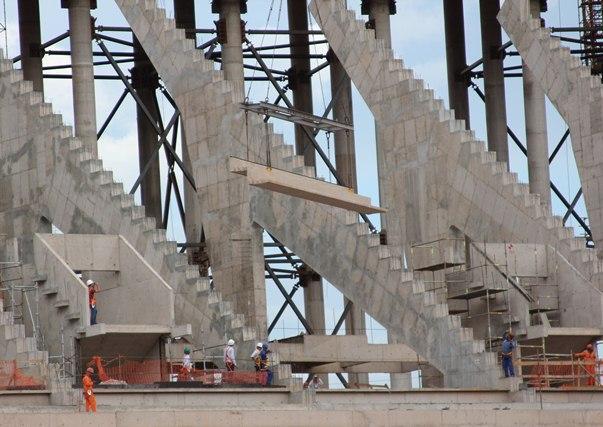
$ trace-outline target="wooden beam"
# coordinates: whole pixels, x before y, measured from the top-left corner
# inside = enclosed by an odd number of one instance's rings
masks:
[[[317,179],[256,163],[251,162],[235,157],[230,157],[229,166],[230,172],[246,176],[250,185],[296,197],[365,214],[382,213],[387,211],[377,206],[372,206],[370,198],[358,195],[351,189]]]

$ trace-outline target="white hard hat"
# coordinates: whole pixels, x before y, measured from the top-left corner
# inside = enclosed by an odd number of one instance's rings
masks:
[[[228,345],[230,346],[234,346],[235,342],[233,339],[231,339],[228,341]]]
[[[263,344],[260,342],[258,342],[256,346],[257,347],[261,347],[259,348],[263,347]]]
[[[88,287],[89,286],[90,286],[94,284],[94,281],[90,279],[88,279],[86,283]]]

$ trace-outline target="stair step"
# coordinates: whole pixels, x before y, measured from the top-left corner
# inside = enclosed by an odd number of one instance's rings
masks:
[[[62,309],[68,307],[70,304],[68,300],[57,300],[59,301],[55,302],[54,307],[58,309]]]
[[[51,296],[58,294],[58,288],[54,287],[47,287],[49,288],[43,287],[41,291],[40,290],[40,294],[44,295]]]

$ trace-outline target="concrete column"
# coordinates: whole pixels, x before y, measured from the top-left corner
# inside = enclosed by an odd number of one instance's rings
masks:
[[[443,0],[447,64],[448,82],[449,100],[450,108],[455,110],[455,118],[465,120],[466,128],[470,130],[470,116],[468,92],[468,82],[469,78],[461,76],[461,72],[466,66],[466,52],[464,22],[463,9],[463,0]]]
[[[75,134],[89,150],[97,157],[96,118],[94,75],[91,40],[92,34],[90,11],[91,7],[91,0],[63,0],[63,4],[68,6],[69,16],[73,94]]]
[[[131,71],[132,79],[132,85],[137,92],[143,103],[157,123],[160,114],[156,107],[154,96],[159,83],[157,72],[136,37],[134,35],[134,66]],[[141,183],[141,201],[145,207],[146,215],[155,218],[158,228],[162,223],[162,206],[159,156],[156,156]],[[157,132],[140,107],[137,106],[138,149],[139,153],[139,168],[141,172],[154,152],[158,139]]]
[[[502,44],[501,28],[497,18],[500,7],[500,0],[480,0],[481,31],[485,94],[488,149],[497,153],[497,160],[508,162],[507,118],[506,113],[503,56],[499,50]]]
[[[304,297],[304,304],[305,318],[316,335],[326,335],[323,286],[323,284],[320,276],[307,266],[304,265],[301,270],[300,277],[300,282],[303,289]],[[326,389],[328,386],[328,374],[322,374],[318,376],[323,380]]]
[[[540,194],[540,199],[550,212],[551,203],[550,180],[547,125],[545,94],[524,60],[523,65],[523,82],[526,138],[528,165],[529,183],[530,193]],[[540,0],[530,0],[531,13],[534,18],[540,18]]]
[[[331,92],[335,100],[333,104],[333,118],[341,123],[353,124],[353,111],[351,82],[339,60],[333,52],[329,50],[328,59],[330,66]],[[344,181],[345,185],[357,191],[357,180],[355,146],[354,132],[335,132],[334,137],[336,169]],[[359,308],[353,305],[345,320],[346,334],[353,335],[353,334],[366,335],[365,313]],[[368,384],[369,380],[368,374],[362,373],[349,373],[348,382],[352,384]],[[350,301],[344,296],[344,307]]]
[[[307,34],[291,34],[289,38],[291,45],[290,51],[292,56],[291,63],[291,68],[289,71],[289,86],[292,90],[293,96],[293,104],[295,109],[310,113],[313,113],[313,103],[311,77],[310,76],[311,65],[309,57],[310,51],[309,44],[309,38]],[[288,11],[289,29],[293,31],[308,32],[308,21],[307,0],[287,0]],[[315,151],[311,141],[305,133],[301,125],[295,125],[295,132],[296,154],[304,156],[304,161],[307,166],[316,166],[316,161]]]
[[[331,95],[335,100],[333,104],[333,119],[339,122],[353,125],[353,110],[351,81],[337,57],[331,49],[327,55],[330,67]],[[337,171],[343,180],[346,186],[357,191],[357,184],[356,161],[354,131],[341,131],[334,133],[335,167]]]
[[[369,15],[369,24],[375,31],[375,37],[384,40],[388,47],[392,46],[390,18],[390,14],[396,14],[395,1],[391,0],[362,0],[361,5],[361,13],[365,15]],[[388,204],[387,197],[384,192],[385,186],[384,182],[385,178],[381,172],[383,169],[383,156],[380,141],[380,132],[377,123],[375,123],[376,147],[377,166],[379,186],[379,201],[382,206]],[[380,217],[381,223],[381,227],[384,232],[387,228],[386,215],[381,213]]]
[[[176,24],[176,28],[188,30],[193,30],[196,28],[195,15],[195,5],[194,0],[174,0],[174,17]],[[196,39],[195,33],[187,33],[185,37],[192,39]]]
[[[315,335],[324,335],[326,331],[325,322],[324,300],[323,291],[323,286],[320,275],[316,273],[309,267],[304,265],[300,273],[300,279],[301,285],[304,290],[304,298],[305,316]]]
[[[361,9],[362,14],[369,15],[370,22],[375,31],[376,38],[384,40],[388,48],[391,48],[392,44],[391,30],[390,15],[396,13],[395,5],[395,1],[389,0],[362,0]]]
[[[19,31],[20,40],[21,62],[24,78],[26,80],[33,81],[33,89],[39,92],[43,92],[42,54],[40,49],[41,43],[41,38],[39,8],[39,0],[18,0],[18,7]]]
[[[200,221],[200,214],[197,194],[187,180],[183,180],[183,188],[186,217],[186,224],[185,229],[186,237],[186,241],[190,243],[199,243],[201,240],[202,227]],[[188,29],[194,29],[196,26],[194,0],[174,0],[174,14],[175,24],[177,28]],[[192,169],[188,148],[186,144],[186,138],[184,126],[181,127],[182,145],[182,159],[186,167],[190,170]],[[186,249],[189,256],[189,262],[196,258],[196,249]],[[204,253],[202,258],[207,259],[207,254],[205,249],[201,249]]]
[[[225,30],[225,35],[226,39],[222,44],[221,52],[222,66],[227,79],[238,84],[240,88],[241,97],[243,93],[244,82],[242,43],[243,38],[242,29],[241,13],[245,13],[247,9],[241,10],[241,0],[220,0],[213,3],[214,11],[220,14],[220,21],[219,26]]]

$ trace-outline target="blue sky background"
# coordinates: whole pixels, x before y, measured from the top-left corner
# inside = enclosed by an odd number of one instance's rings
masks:
[[[404,59],[406,66],[414,69],[443,100],[448,101],[442,0],[397,0],[398,13],[392,18],[393,48],[398,58]],[[106,168],[113,170],[116,178],[124,183],[127,191],[138,176],[135,103],[128,97],[99,142],[99,151]],[[378,201],[373,117],[354,89],[354,112],[359,192]],[[242,18],[247,21],[247,28],[259,29],[270,28],[287,29],[286,0],[248,0],[249,12]],[[551,166],[551,178],[570,201],[580,186],[571,146],[566,144]],[[521,140],[525,141],[522,82],[520,78],[508,78],[506,82],[508,124]],[[67,11],[60,8],[60,0],[41,0],[42,38],[46,41],[64,32],[68,26]],[[45,84],[45,96],[69,124],[73,123],[71,80],[46,79]],[[465,26],[467,45],[467,62],[471,63],[481,57],[480,30],[478,0],[465,0]],[[548,0],[549,10],[544,16],[548,26],[577,26],[579,21],[576,1]],[[123,90],[121,81],[96,81],[97,120],[99,128]],[[313,84],[315,114],[322,114],[330,98],[329,71],[325,69],[314,77]],[[92,15],[97,18],[97,25],[116,26],[127,25],[114,2],[102,0]],[[6,0],[7,16],[8,56],[12,57],[19,54],[16,0]],[[325,284],[325,308],[327,328],[332,328],[343,307],[341,295],[334,287]],[[485,140],[485,109],[482,101],[470,89],[471,125],[480,139]],[[566,125],[549,103],[548,108],[549,148],[551,152],[566,129]],[[294,335],[304,329],[288,309],[271,338]],[[197,28],[213,28],[217,16],[212,14],[209,0],[196,1]],[[520,181],[527,182],[526,159],[509,139],[511,169],[519,174]],[[274,100],[276,93],[267,82],[254,82],[249,90],[251,101]],[[367,317],[368,339],[373,342],[386,342],[386,333],[377,322]],[[282,298],[272,283],[267,282],[270,320],[282,304]],[[287,36],[255,36],[251,41],[257,46],[287,43]],[[180,221],[172,219],[168,227],[168,235],[179,242],[184,240]],[[275,121],[275,128],[284,134],[289,145],[294,143],[292,128],[287,122]],[[69,64],[69,57],[45,56],[44,66]],[[284,70],[290,66],[287,60],[267,60],[269,67]],[[160,107],[167,123],[172,108],[160,97]],[[321,133],[319,140],[334,162],[333,148]],[[553,211],[562,216],[566,212],[553,195]],[[168,16],[173,16],[171,0],[158,0],[159,4],[167,9]],[[326,44],[311,46],[311,53],[326,53]],[[386,375],[371,375],[371,381],[382,384],[388,380]],[[360,12],[360,0],[348,0],[349,7]],[[510,57],[505,61],[506,66],[521,64],[518,57]],[[329,179],[328,170],[320,163],[317,174]],[[66,40],[50,49],[67,50],[70,43]],[[96,74],[111,74],[109,67],[97,67]],[[300,291],[295,298],[301,309],[304,303]],[[577,208],[581,215],[586,216],[582,200]],[[127,33],[113,33],[112,36],[130,39]],[[198,36],[198,42],[206,41],[211,36]],[[318,59],[311,62],[314,67],[325,61]],[[114,50],[122,51],[128,48],[113,46]],[[311,22],[312,29],[319,29],[315,22]],[[570,218],[569,225],[576,226],[574,220]],[[123,69],[131,68],[131,64],[124,64]],[[177,209],[174,202],[171,207],[174,213]],[[483,88],[482,81],[476,80],[477,84]],[[374,216],[374,222],[378,224],[378,216]],[[163,158],[162,167],[165,171],[165,162]],[[509,39],[503,34],[503,42]],[[249,76],[255,73],[246,71]]]

